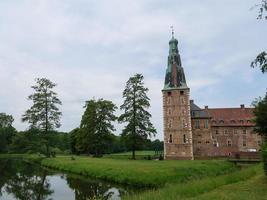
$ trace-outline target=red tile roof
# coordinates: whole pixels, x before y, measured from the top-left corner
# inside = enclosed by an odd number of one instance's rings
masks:
[[[255,109],[251,108],[208,108],[207,111],[212,118],[211,120],[212,124],[212,126],[254,126],[254,124],[252,121],[252,120],[254,116],[253,111]]]

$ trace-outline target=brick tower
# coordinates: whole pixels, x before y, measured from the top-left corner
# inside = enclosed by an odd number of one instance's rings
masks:
[[[165,159],[187,159],[189,160],[193,159],[193,155],[192,132],[191,127],[190,104],[190,90],[187,85],[178,49],[178,41],[174,38],[172,30],[172,37],[169,43],[169,49],[168,64],[166,72],[165,81],[164,87],[162,91],[163,97],[163,110],[164,132],[164,155]]]

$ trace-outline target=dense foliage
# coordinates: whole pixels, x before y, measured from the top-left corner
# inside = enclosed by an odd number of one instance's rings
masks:
[[[264,170],[266,175],[267,175],[267,143],[265,143],[262,148],[262,153],[264,166]]]
[[[122,133],[122,137],[125,141],[126,145],[130,147],[132,151],[132,159],[135,159],[135,152],[140,144],[145,141],[148,137],[153,136],[157,133],[153,125],[150,121],[151,115],[147,110],[150,106],[149,100],[150,100],[147,96],[148,88],[144,87],[144,78],[142,74],[137,74],[132,77],[130,77],[126,84],[125,90],[123,92],[124,103],[121,105],[120,109],[123,110],[123,114],[119,118],[120,123],[126,123]]]
[[[115,129],[112,123],[117,119],[114,113],[117,107],[110,101],[101,99],[97,100],[97,101],[93,99],[86,102],[85,108],[86,109],[82,117],[81,123],[79,129],[73,131],[72,138],[75,145],[75,151],[80,152],[85,152],[88,154],[92,154],[97,157],[103,155],[108,147],[110,142],[113,140],[113,134],[112,134]]]
[[[266,142],[267,136],[267,92],[264,98],[262,98],[256,99],[253,104],[255,107],[254,111],[256,127],[255,126],[255,131],[261,135],[262,135]]]

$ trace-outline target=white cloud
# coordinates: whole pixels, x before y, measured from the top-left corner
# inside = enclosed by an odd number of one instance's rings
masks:
[[[168,52],[168,41],[170,37],[169,26],[174,25],[175,29],[175,34],[178,38],[180,52],[192,98],[201,105],[221,106],[225,107],[244,103],[248,104],[255,97],[263,94],[266,86],[262,84],[267,78],[255,69],[251,70],[248,65],[255,55],[266,47],[266,22],[256,20],[257,12],[248,10],[256,3],[252,0],[220,1],[206,0],[201,2],[152,0],[124,1],[119,0],[113,1],[70,1],[24,0],[20,1],[0,1],[0,112],[5,112],[15,115],[15,127],[20,130],[26,129],[27,125],[20,122],[20,117],[30,104],[26,99],[32,91],[30,87],[36,77],[47,77],[58,84],[56,89],[63,103],[62,110],[63,114],[61,130],[68,131],[78,126],[83,110],[84,101],[93,97],[113,100],[119,106],[122,102],[122,92],[129,76],[138,73],[144,73],[145,81],[150,90],[152,120],[159,133],[158,137],[162,139],[162,106],[161,91],[163,84]],[[251,92],[244,94],[244,90],[235,89],[240,86]],[[117,125],[119,133],[122,125]]]

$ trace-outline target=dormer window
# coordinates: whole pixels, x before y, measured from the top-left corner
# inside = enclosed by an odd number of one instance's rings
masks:
[[[224,122],[225,121],[221,120],[220,119],[219,124],[224,124]]]

